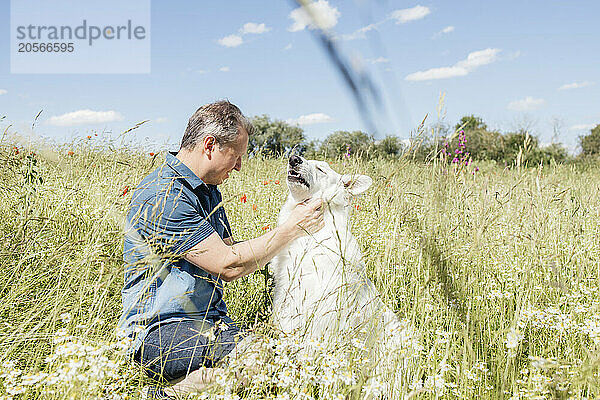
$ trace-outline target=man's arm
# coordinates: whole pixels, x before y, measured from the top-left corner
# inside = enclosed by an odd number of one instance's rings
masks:
[[[185,259],[212,274],[219,276],[226,281],[231,281],[249,274],[266,264],[270,260],[291,241],[305,234],[315,233],[323,227],[323,216],[321,206],[321,199],[316,199],[307,204],[299,204],[292,212],[287,222],[269,232],[257,238],[233,244],[233,238],[226,238],[231,240],[230,245],[223,241],[216,232],[200,242],[189,250],[185,255]]]

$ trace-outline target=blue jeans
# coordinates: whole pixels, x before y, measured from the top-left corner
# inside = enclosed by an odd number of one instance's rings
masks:
[[[184,320],[165,323],[154,327],[146,336],[140,348],[134,356],[134,360],[144,367],[148,376],[155,379],[173,381],[183,377],[203,366],[211,368],[233,350],[240,339],[243,332],[237,325],[229,323],[225,330],[207,321]]]

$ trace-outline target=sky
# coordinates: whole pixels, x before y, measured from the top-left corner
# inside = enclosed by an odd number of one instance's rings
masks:
[[[0,126],[29,135],[34,117],[42,110],[33,130],[35,135],[59,142],[80,139],[92,133],[117,135],[145,119],[151,121],[126,134],[128,140],[153,146],[177,146],[190,117],[201,104],[227,98],[249,116],[265,114],[301,126],[309,139],[322,139],[335,130],[369,130],[348,88],[314,34],[315,23],[292,1],[152,1],[150,12],[150,73],[11,73],[11,47],[10,0],[0,0],[0,117],[6,116]],[[575,152],[579,137],[600,122],[600,25],[596,22],[600,11],[600,1],[558,1],[554,0],[486,2],[478,1],[349,1],[319,0],[309,5],[320,26],[327,30],[346,59],[372,81],[382,101],[373,114],[377,139],[390,133],[407,139],[425,117],[426,126],[440,121],[453,126],[463,115],[480,115],[490,128],[506,132],[527,126],[544,144],[559,141]]]

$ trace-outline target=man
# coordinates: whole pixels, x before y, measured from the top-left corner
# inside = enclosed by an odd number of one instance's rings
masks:
[[[135,190],[126,220],[126,232],[124,244],[125,278],[123,291],[123,313],[119,325],[125,334],[133,338],[131,352],[135,360],[144,366],[150,376],[178,384],[166,389],[149,388],[151,398],[168,398],[167,394],[184,394],[208,379],[199,368],[203,366],[211,368],[233,350],[240,334],[240,328],[229,318],[223,296],[223,281],[231,281],[249,274],[263,266],[291,241],[305,234],[314,233],[323,227],[323,217],[319,201],[297,206],[286,223],[257,238],[238,243],[234,242],[217,185],[227,179],[232,170],[241,170],[242,156],[246,154],[249,135],[253,133],[252,125],[236,106],[225,100],[199,107],[190,119],[178,153],[167,154],[165,163],[148,175]]]

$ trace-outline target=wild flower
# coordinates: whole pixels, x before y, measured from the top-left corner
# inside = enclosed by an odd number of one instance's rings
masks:
[[[71,313],[67,312],[66,312],[59,315],[59,319],[60,319],[62,323],[66,324],[70,323],[70,322],[72,319]]]
[[[122,197],[126,195],[127,194],[129,190],[129,186],[127,185],[126,185],[123,190],[120,196]]]
[[[363,392],[365,397],[378,398],[383,395],[384,385],[380,380],[375,377],[373,377],[368,380],[367,384],[363,387]]]
[[[523,340],[524,336],[519,330],[514,328],[510,328],[507,334],[505,342],[506,346],[509,351],[509,357],[514,357],[516,354],[516,349],[519,345],[522,340]]]
[[[464,130],[460,130],[458,136],[458,143],[456,144],[456,148],[452,149],[451,143],[446,139],[443,144],[440,154],[441,160],[446,164],[454,165],[454,171],[457,172],[470,165],[472,161],[470,153],[467,149],[467,139]],[[473,173],[476,171],[473,168]]]
[[[427,392],[435,394],[436,396],[440,396],[444,394],[446,390],[446,382],[442,374],[431,375],[433,376],[428,376],[425,381],[423,387]]]
[[[240,198],[240,202],[242,203],[246,203],[247,202],[247,198],[246,194],[243,194]]]
[[[72,150],[69,150],[67,153],[67,155],[72,156],[75,154]]]
[[[47,393],[61,393],[61,398],[66,397],[76,398],[78,392],[89,393],[95,393],[111,385],[116,393],[124,388],[122,382],[132,375],[126,361],[125,352],[130,344],[130,339],[125,339],[123,343],[119,342],[111,343],[93,343],[71,335],[63,329],[56,332],[53,353],[45,359],[46,366],[44,371],[32,371],[25,373],[16,367],[16,363],[12,361],[5,362],[0,368],[0,379],[6,393],[11,396],[40,391]],[[120,385],[114,385],[119,380]]]

